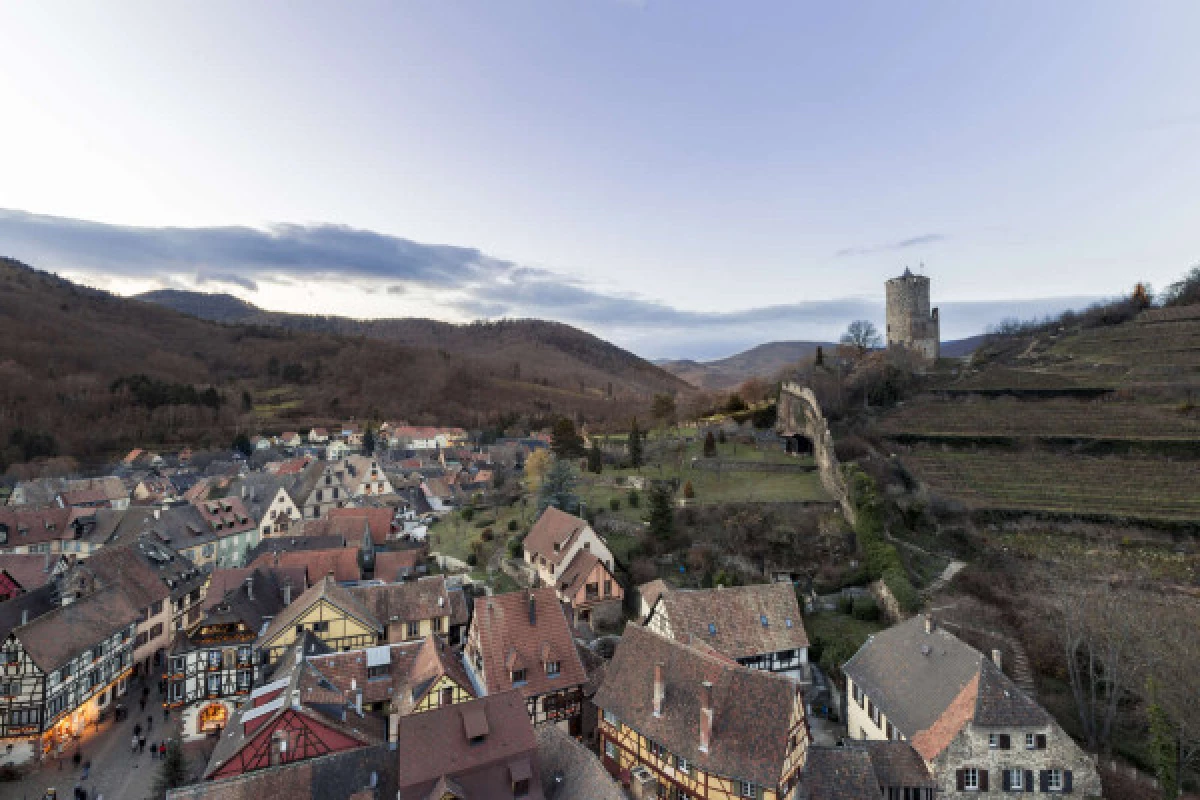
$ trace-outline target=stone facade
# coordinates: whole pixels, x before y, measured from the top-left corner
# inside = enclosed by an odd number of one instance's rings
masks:
[[[904,275],[886,281],[886,338],[889,347],[904,347],[917,353],[930,360],[936,360],[940,354],[940,324],[938,308],[930,308],[930,281],[928,277],[913,274],[906,268]]]
[[[970,722],[930,764],[939,784],[938,798],[970,798],[992,792],[1025,792],[1069,795],[1084,798],[1102,798],[1101,782],[1093,758],[1087,754],[1056,724],[1052,722],[1040,728],[1005,730],[981,727]],[[981,774],[986,770],[987,776],[982,782],[986,789],[959,789],[959,769],[974,768]],[[1060,772],[1063,788],[1058,790],[1047,788],[1045,771],[1056,770]],[[1005,770],[1022,770],[1020,788],[1014,788],[1014,781],[1005,782]],[[990,735],[1007,736],[1008,750],[992,746]],[[1026,747],[1027,735],[1033,737],[1031,746]]]

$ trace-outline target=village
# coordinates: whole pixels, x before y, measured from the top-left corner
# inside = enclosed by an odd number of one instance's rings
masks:
[[[670,798],[929,800],[993,791],[1101,796],[1096,764],[1015,679],[1000,649],[976,650],[933,610],[885,616],[841,663],[819,662],[808,626],[877,615],[833,615],[796,565],[700,567],[671,553],[632,555],[629,529],[652,526],[656,506],[690,509],[725,485],[744,496],[748,486],[698,463],[721,447],[729,465],[758,464],[773,487],[763,499],[794,502],[832,519],[839,516],[837,486],[821,486],[811,438],[793,429],[757,429],[748,419],[703,422],[629,437],[591,437],[564,419],[549,430],[488,440],[462,429],[361,423],[239,439],[233,451],[157,453],[135,449],[102,476],[21,481],[0,508],[0,764],[5,798],[244,798],[294,794],[336,798]]]

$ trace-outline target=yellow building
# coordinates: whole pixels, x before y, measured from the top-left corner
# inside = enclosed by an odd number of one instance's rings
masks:
[[[273,664],[294,644],[298,636],[307,631],[333,650],[344,651],[374,646],[381,641],[386,629],[344,588],[339,586],[330,576],[326,576],[297,598],[272,620],[258,641],[256,647],[260,654],[260,664]]]
[[[641,784],[656,783],[659,798],[687,798],[783,800],[797,783],[808,753],[809,735],[802,695],[797,684],[787,677],[745,668],[707,648],[681,644],[640,627],[628,627],[593,702],[599,709],[598,731],[603,763],[613,773],[629,770]]]

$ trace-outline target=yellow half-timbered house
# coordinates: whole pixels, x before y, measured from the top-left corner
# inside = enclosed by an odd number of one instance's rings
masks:
[[[332,650],[344,651],[374,646],[380,642],[385,633],[385,627],[343,587],[339,586],[330,576],[326,576],[297,598],[269,623],[256,645],[263,666],[275,663],[295,642],[298,636],[308,631]]]
[[[602,760],[611,773],[648,776],[656,785],[657,797],[672,800],[753,798],[757,800],[784,800],[804,769],[810,740],[802,694],[797,683],[786,677],[744,667],[705,646],[684,644],[632,625],[625,632],[594,701],[599,710],[598,731]]]

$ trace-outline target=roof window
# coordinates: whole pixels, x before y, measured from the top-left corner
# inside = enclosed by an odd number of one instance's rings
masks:
[[[714,623],[708,623],[708,631],[710,636],[716,634],[716,627]]]

